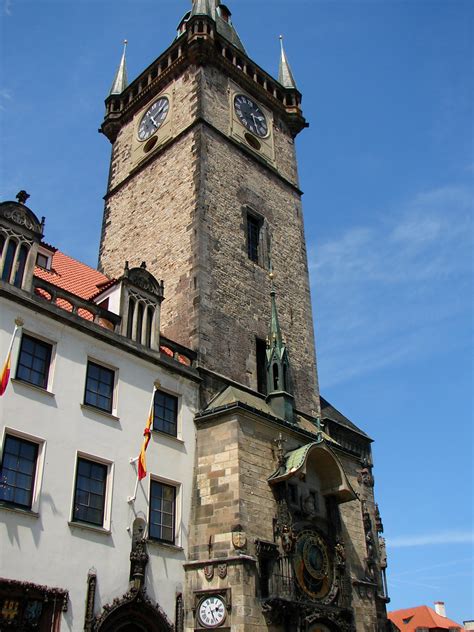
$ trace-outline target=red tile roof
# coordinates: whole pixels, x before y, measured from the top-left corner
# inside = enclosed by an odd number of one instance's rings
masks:
[[[433,609],[427,606],[421,606],[394,611],[388,613],[388,618],[399,628],[401,632],[415,632],[416,628],[443,629],[449,630],[454,628],[462,632],[464,632],[464,628],[459,624],[446,617],[438,615]]]
[[[105,284],[109,284],[112,280],[108,277],[83,263],[72,258],[57,250],[56,250],[52,257],[51,269],[49,270],[36,266],[34,274],[35,276],[72,293],[81,298],[88,300],[95,295]]]

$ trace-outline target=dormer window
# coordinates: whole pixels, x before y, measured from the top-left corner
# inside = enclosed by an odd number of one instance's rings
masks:
[[[36,260],[36,264],[37,266],[42,268],[48,270],[50,269],[51,259],[46,255],[44,253],[38,252]]]

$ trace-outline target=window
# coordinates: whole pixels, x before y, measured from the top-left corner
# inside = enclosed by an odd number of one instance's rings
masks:
[[[173,544],[175,541],[175,521],[176,499],[176,488],[158,481],[151,480],[150,489],[150,504],[149,527],[149,534],[150,538]]]
[[[263,394],[267,394],[267,382],[266,361],[267,363],[266,354],[267,349],[266,346],[266,341],[260,338],[256,338],[256,352],[257,374],[257,388],[258,392]]]
[[[172,395],[156,390],[154,398],[154,410],[153,429],[177,437],[177,422],[178,398]]]
[[[6,504],[26,509],[32,509],[39,448],[38,444],[16,436],[6,435],[3,450],[2,461],[0,471],[0,501]]]
[[[259,262],[259,251],[260,233],[261,223],[254,215],[247,214],[247,251],[249,259],[257,263]]]
[[[22,338],[17,368],[16,379],[32,384],[41,388],[46,389],[48,385],[48,381],[52,352],[52,345],[45,342],[24,334]]]
[[[10,279],[14,262],[17,245],[16,241],[10,239],[7,247],[4,264],[2,275],[2,280],[10,283]]]
[[[20,248],[18,255],[16,270],[14,281],[14,286],[21,288],[23,281],[24,273],[29,250],[27,246],[23,244]]]
[[[93,461],[80,457],[77,462],[77,466],[74,497],[73,512],[73,521],[86,523],[98,526],[104,526],[104,520],[106,491],[108,472],[109,467],[105,464]]]
[[[38,266],[45,269],[49,269],[49,257],[46,255],[42,253],[38,253],[37,255],[36,264]]]
[[[87,367],[86,385],[85,390],[84,404],[94,407],[112,414],[113,404],[113,397],[115,378],[115,371],[111,369],[101,366],[93,362],[89,361]]]

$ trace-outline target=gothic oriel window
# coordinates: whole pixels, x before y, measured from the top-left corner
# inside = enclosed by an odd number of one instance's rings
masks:
[[[0,502],[25,509],[31,509],[32,505],[38,457],[38,444],[32,442],[16,436],[6,435],[3,449],[2,462],[0,470]]]
[[[165,484],[155,480],[151,480],[150,491],[149,534],[150,538],[173,544],[175,541],[175,525],[176,503],[176,487]]]
[[[14,285],[21,288],[23,280],[26,263],[27,257],[28,257],[29,249],[24,243],[20,248],[18,255],[16,270],[14,281]]]
[[[47,389],[48,383],[52,352],[52,345],[25,334],[22,337],[16,375],[16,379],[32,384],[41,388]]]

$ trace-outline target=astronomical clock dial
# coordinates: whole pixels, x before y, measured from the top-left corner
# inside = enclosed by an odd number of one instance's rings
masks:
[[[257,104],[252,99],[242,94],[238,94],[234,100],[234,108],[239,121],[251,132],[262,139],[268,135],[268,124],[265,115]]]
[[[157,131],[162,125],[166,119],[169,111],[169,101],[167,97],[161,97],[150,106],[142,117],[138,129],[138,139],[141,141],[145,141]]]
[[[324,600],[329,594],[333,585],[333,571],[327,545],[322,538],[316,531],[306,530],[301,532],[298,536],[295,547],[294,568],[297,581],[301,589],[313,600]]]
[[[198,607],[198,618],[201,625],[207,628],[216,628],[222,625],[226,616],[226,609],[225,604],[222,598],[218,596],[208,596],[201,600]]]

